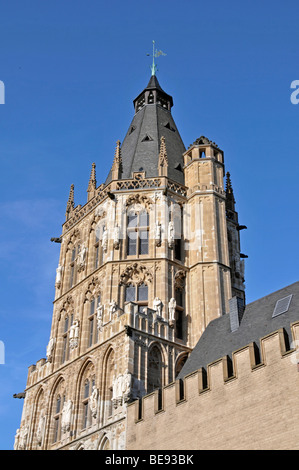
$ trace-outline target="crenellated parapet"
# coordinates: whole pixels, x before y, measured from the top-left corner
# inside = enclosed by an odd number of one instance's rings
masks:
[[[297,394],[299,390],[298,346],[299,342],[299,321],[291,324],[292,340],[289,342],[284,329],[280,329],[260,339],[260,344],[251,343],[233,352],[231,357],[223,357],[188,375],[181,381],[176,381],[128,405],[127,423],[128,429],[126,449],[226,449],[283,448],[299,448],[295,437],[299,428],[298,423],[299,413],[296,406]],[[283,416],[285,425],[280,427],[280,420]],[[146,442],[141,438],[147,436]]]

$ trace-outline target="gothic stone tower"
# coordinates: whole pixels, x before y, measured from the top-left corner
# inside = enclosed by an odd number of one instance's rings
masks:
[[[224,189],[224,155],[217,145],[204,137],[199,137],[186,151],[171,113],[173,98],[163,91],[154,72],[147,86],[134,101],[135,114],[122,144],[117,142],[112,168],[105,182],[97,186],[95,164],[93,164],[87,191],[87,204],[75,206],[73,184],[70,191],[62,233],[58,240],[61,244],[59,263],[56,275],[53,317],[46,357],[29,368],[22,419],[15,441],[15,449],[124,449],[126,440],[126,403],[174,381],[188,355],[211,320],[228,312],[228,301],[233,295],[245,302],[243,262],[240,258],[239,226],[230,179]]]

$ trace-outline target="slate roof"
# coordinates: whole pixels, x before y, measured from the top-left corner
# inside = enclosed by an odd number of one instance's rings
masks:
[[[294,322],[299,320],[299,282],[296,282],[247,305],[244,312],[239,328],[233,332],[231,331],[230,314],[226,314],[210,322],[178,375],[177,379],[182,379],[187,375],[203,367],[204,369],[209,364],[225,356],[231,357],[233,351],[245,346],[252,342],[259,346],[261,338],[281,328],[285,328],[290,344],[292,340],[290,325]],[[272,316],[277,301],[290,295],[292,295],[288,311],[274,317]]]
[[[147,92],[156,91],[157,95],[157,100],[152,104],[145,104],[141,109],[136,111],[125,137],[121,145],[122,168],[123,167],[122,179],[127,179],[132,178],[132,172],[145,171],[147,177],[158,177],[158,159],[160,147],[160,139],[164,135],[168,160],[168,174],[169,178],[184,185],[183,163],[183,159],[182,155],[186,150],[178,130],[171,114],[171,110],[164,107],[159,102],[159,97],[168,102],[170,109],[173,104],[172,97],[163,91],[158,81],[156,76],[152,76],[146,88],[134,99],[134,104]],[[105,183],[111,182],[111,170]]]

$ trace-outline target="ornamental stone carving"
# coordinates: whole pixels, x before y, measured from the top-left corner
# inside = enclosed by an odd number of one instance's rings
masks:
[[[150,208],[152,204],[152,202],[150,198],[143,194],[136,194],[128,197],[126,201],[126,207],[128,207],[134,205],[140,205],[142,209],[143,208]]]
[[[133,263],[129,265],[127,265],[127,266],[120,276],[120,285],[125,285],[131,282],[136,283],[134,284],[139,285],[145,282],[145,281],[152,282],[152,274],[148,266],[142,265],[137,264],[139,263]]]

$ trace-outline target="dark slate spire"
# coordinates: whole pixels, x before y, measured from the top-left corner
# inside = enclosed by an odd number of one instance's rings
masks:
[[[161,88],[156,75],[152,75],[145,89],[133,100],[135,114],[124,139],[121,147],[122,163],[122,172],[121,179],[127,179],[132,178],[133,172],[140,172],[144,171],[146,177],[157,177],[159,173],[158,169],[161,137],[164,137],[167,151],[168,167],[168,177],[177,182],[184,184],[183,163],[183,154],[186,150],[176,126],[171,113],[171,109],[173,105],[173,99]],[[106,184],[112,180],[112,171],[110,171]]]

